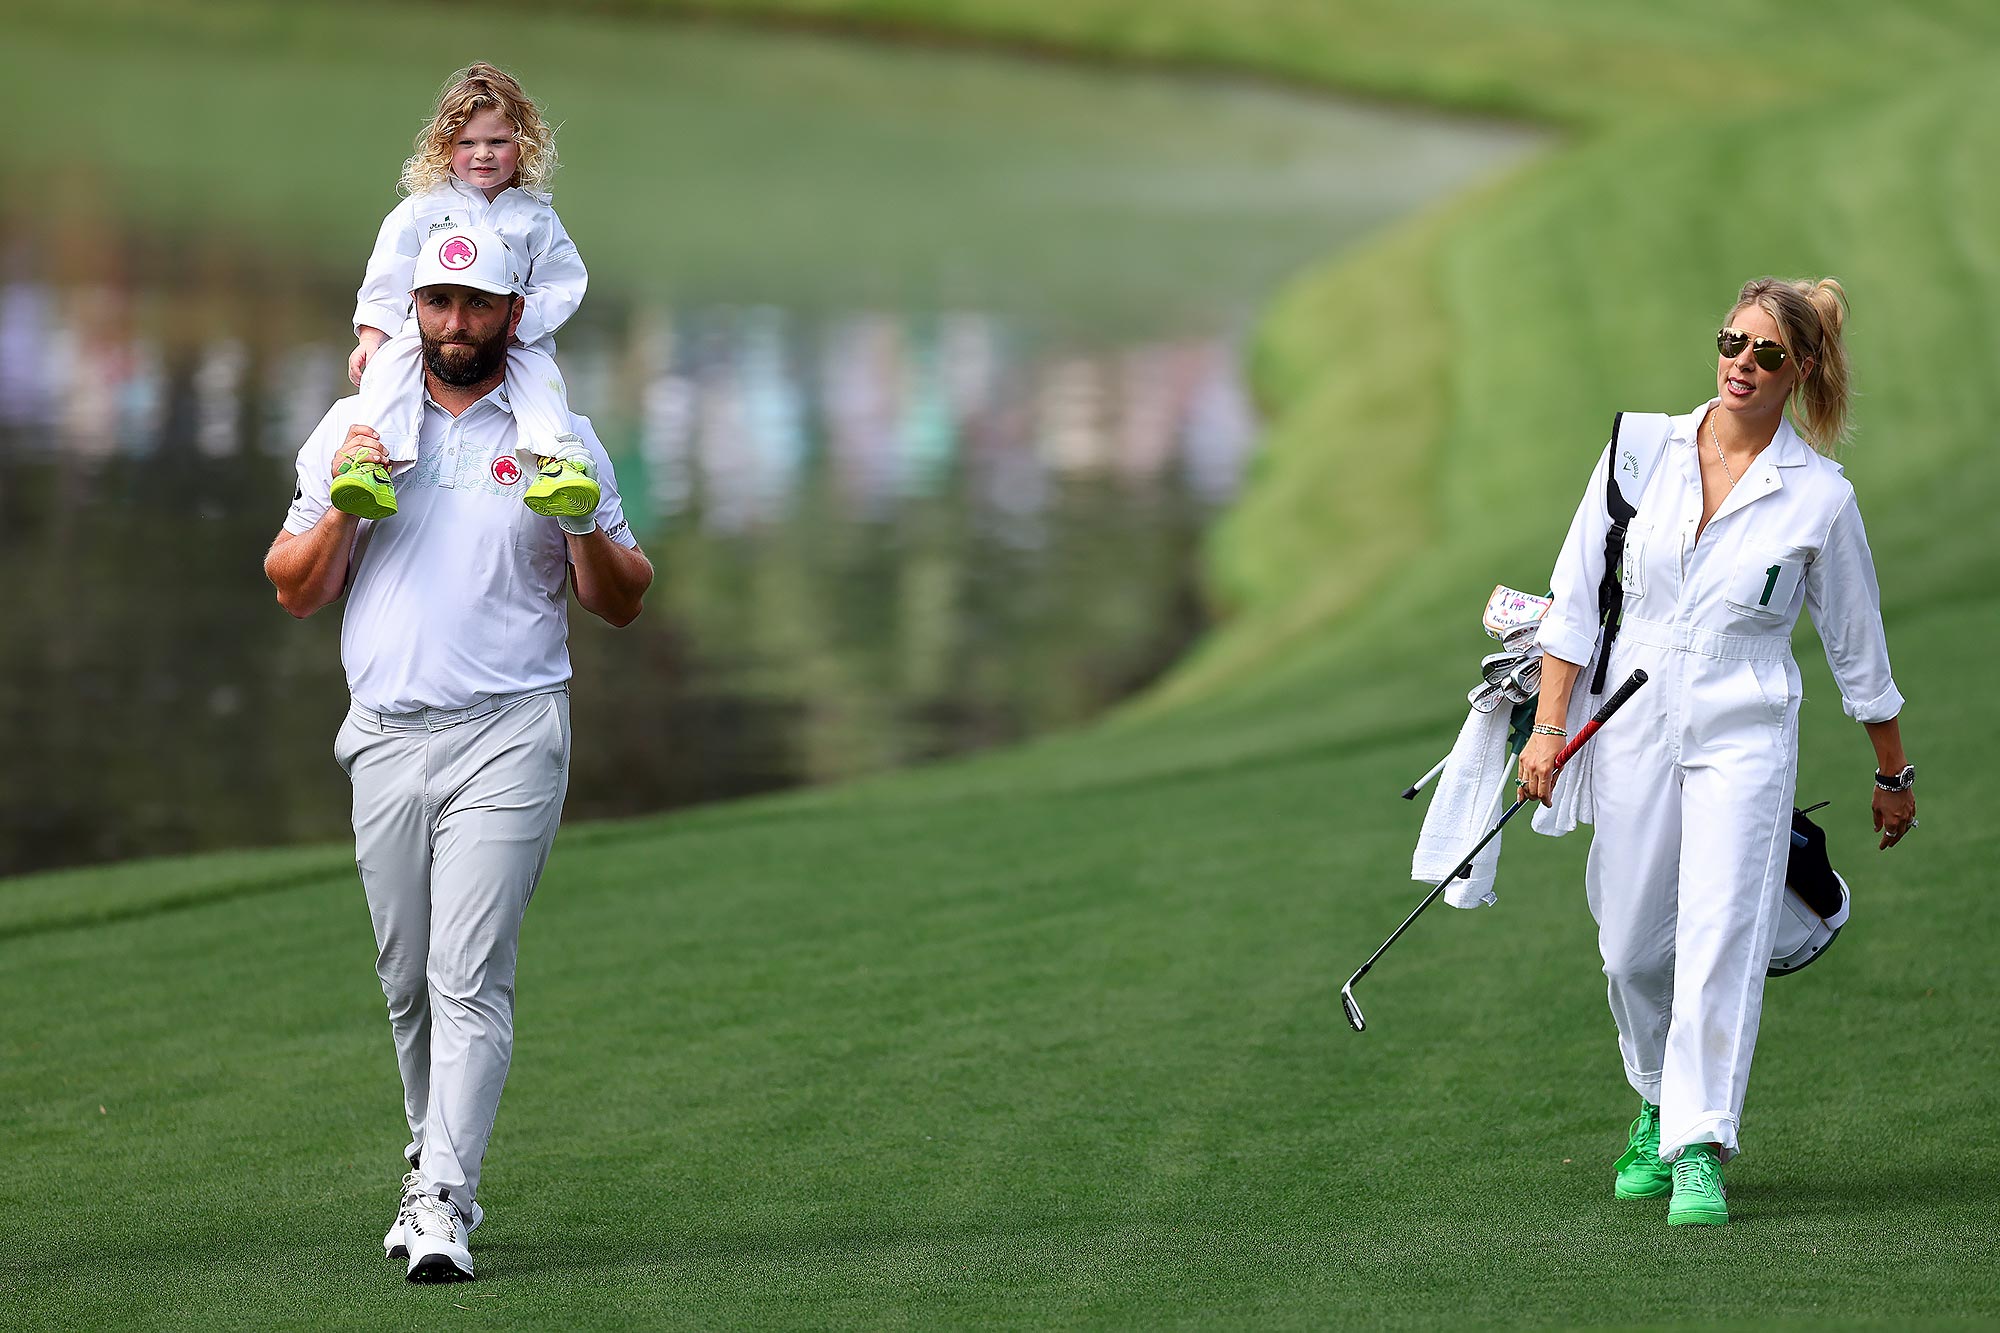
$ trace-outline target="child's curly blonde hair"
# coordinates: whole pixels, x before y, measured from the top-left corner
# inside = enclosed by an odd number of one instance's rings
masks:
[[[415,138],[415,151],[403,166],[398,188],[405,195],[415,195],[444,182],[449,175],[454,144],[467,122],[482,111],[497,110],[512,124],[520,152],[514,186],[543,190],[558,165],[553,131],[514,77],[488,63],[477,62],[453,75],[439,96],[436,112]]]

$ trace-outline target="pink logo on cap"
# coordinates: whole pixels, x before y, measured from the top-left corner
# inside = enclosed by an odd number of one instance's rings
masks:
[[[441,246],[438,257],[440,264],[448,270],[457,271],[470,267],[477,260],[477,249],[471,241],[461,236],[451,238]]]

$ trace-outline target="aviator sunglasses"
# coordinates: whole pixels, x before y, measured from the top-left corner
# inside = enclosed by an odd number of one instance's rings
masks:
[[[1716,341],[1719,352],[1726,358],[1734,359],[1742,353],[1746,346],[1750,347],[1753,359],[1757,366],[1766,371],[1776,371],[1787,359],[1787,350],[1780,342],[1762,337],[1756,337],[1731,327],[1724,327],[1717,334]]]

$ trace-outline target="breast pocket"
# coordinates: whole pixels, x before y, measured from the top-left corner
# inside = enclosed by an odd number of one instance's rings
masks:
[[[415,208],[415,220],[419,237],[425,240],[442,231],[457,230],[472,224],[473,219],[461,202],[455,202],[446,196],[431,195],[419,199]]]
[[[1744,616],[1758,620],[1778,619],[1787,615],[1810,558],[1810,552],[1798,547],[1778,546],[1753,546],[1744,550],[1733,569],[1725,593],[1725,600],[1731,609]]]

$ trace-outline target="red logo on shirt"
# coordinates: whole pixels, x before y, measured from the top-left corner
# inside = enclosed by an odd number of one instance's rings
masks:
[[[491,470],[496,481],[505,486],[511,486],[520,480],[522,471],[515,459],[507,454],[494,459]]]
[[[446,269],[457,271],[467,268],[476,261],[477,253],[475,245],[464,237],[454,237],[442,245],[439,252],[439,261]]]

